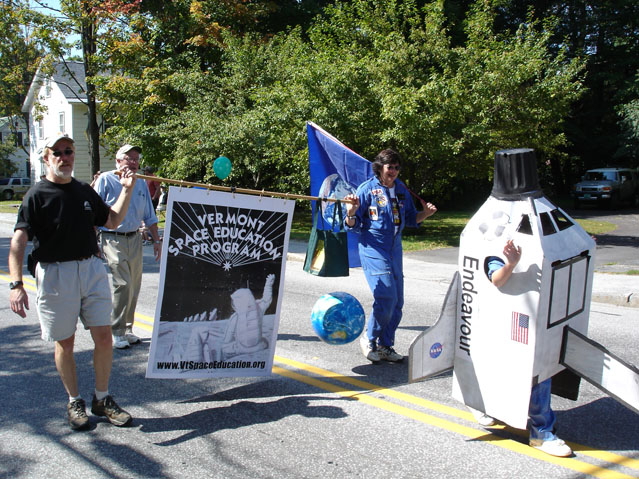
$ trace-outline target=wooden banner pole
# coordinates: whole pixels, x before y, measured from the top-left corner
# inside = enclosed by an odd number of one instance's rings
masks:
[[[136,174],[137,179],[149,180],[163,183],[167,183],[182,186],[203,188],[211,190],[223,191],[233,193],[247,194],[263,196],[279,197],[289,199],[315,201],[320,200],[332,202],[339,201],[335,198],[324,198],[312,196],[278,192],[232,187],[222,186],[179,180],[165,178],[154,176],[140,174]],[[344,203],[351,203],[353,202],[340,199]]]

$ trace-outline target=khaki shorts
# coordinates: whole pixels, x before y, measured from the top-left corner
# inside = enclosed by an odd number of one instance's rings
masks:
[[[76,330],[78,316],[86,329],[98,326],[110,326],[110,318],[112,307],[111,293],[106,271],[102,261],[98,258],[93,256],[85,260],[50,263],[38,263],[36,270],[37,291],[36,304],[42,332],[42,339],[49,341],[60,341],[71,337]]]

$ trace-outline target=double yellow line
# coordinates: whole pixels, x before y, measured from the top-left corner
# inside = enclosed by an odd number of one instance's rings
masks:
[[[574,458],[558,458],[550,456],[527,445],[527,437],[523,433],[508,427],[498,426],[494,429],[517,435],[522,438],[522,442],[500,436],[479,428],[470,412],[441,404],[395,390],[386,388],[304,363],[276,355],[272,373],[351,399],[355,399],[370,406],[464,436],[470,439],[484,441],[505,449],[563,467],[582,474],[604,479],[621,478],[639,478],[639,460],[605,451],[597,450],[581,444],[569,442],[572,449],[580,455],[589,457],[605,464],[599,465]],[[154,318],[137,312],[135,326],[152,333]],[[606,464],[625,468],[637,471],[638,475],[628,475],[617,470],[606,468]],[[25,288],[35,292],[35,282],[28,277],[25,281]],[[10,280],[7,274],[0,270],[0,276],[8,282]],[[473,424],[474,428],[462,423]]]
[[[475,427],[471,427],[440,417],[442,415],[460,419],[475,424],[474,418],[470,412],[447,406],[395,390],[386,388],[327,370],[276,355],[275,362],[287,367],[273,366],[273,372],[280,375],[351,399],[355,399],[377,408],[445,430],[459,434],[473,440],[478,440],[491,443],[499,447],[598,478],[636,478],[638,475],[629,475],[598,465],[573,458],[559,458],[551,456],[527,445],[527,437],[520,433],[526,442],[521,442],[496,435]],[[639,460],[616,454],[598,450],[576,443],[568,443],[574,451],[606,463],[632,469],[639,471]],[[375,396],[377,395],[388,398],[439,414],[434,415]],[[496,429],[506,430],[511,433],[517,430],[500,426]],[[353,386],[358,389],[347,388],[343,385]]]

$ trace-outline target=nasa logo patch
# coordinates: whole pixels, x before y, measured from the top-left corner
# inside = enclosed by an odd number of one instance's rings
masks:
[[[432,345],[430,349],[430,357],[434,359],[438,357],[442,353],[443,347],[440,343],[437,342]]]

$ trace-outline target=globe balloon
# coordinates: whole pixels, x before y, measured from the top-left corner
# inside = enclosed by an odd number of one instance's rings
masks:
[[[311,320],[312,326],[319,338],[325,342],[332,345],[338,345],[350,343],[358,337],[363,330],[365,322],[365,316],[363,308],[357,299],[348,293],[340,292],[333,292],[321,296],[314,305],[311,315]]]

